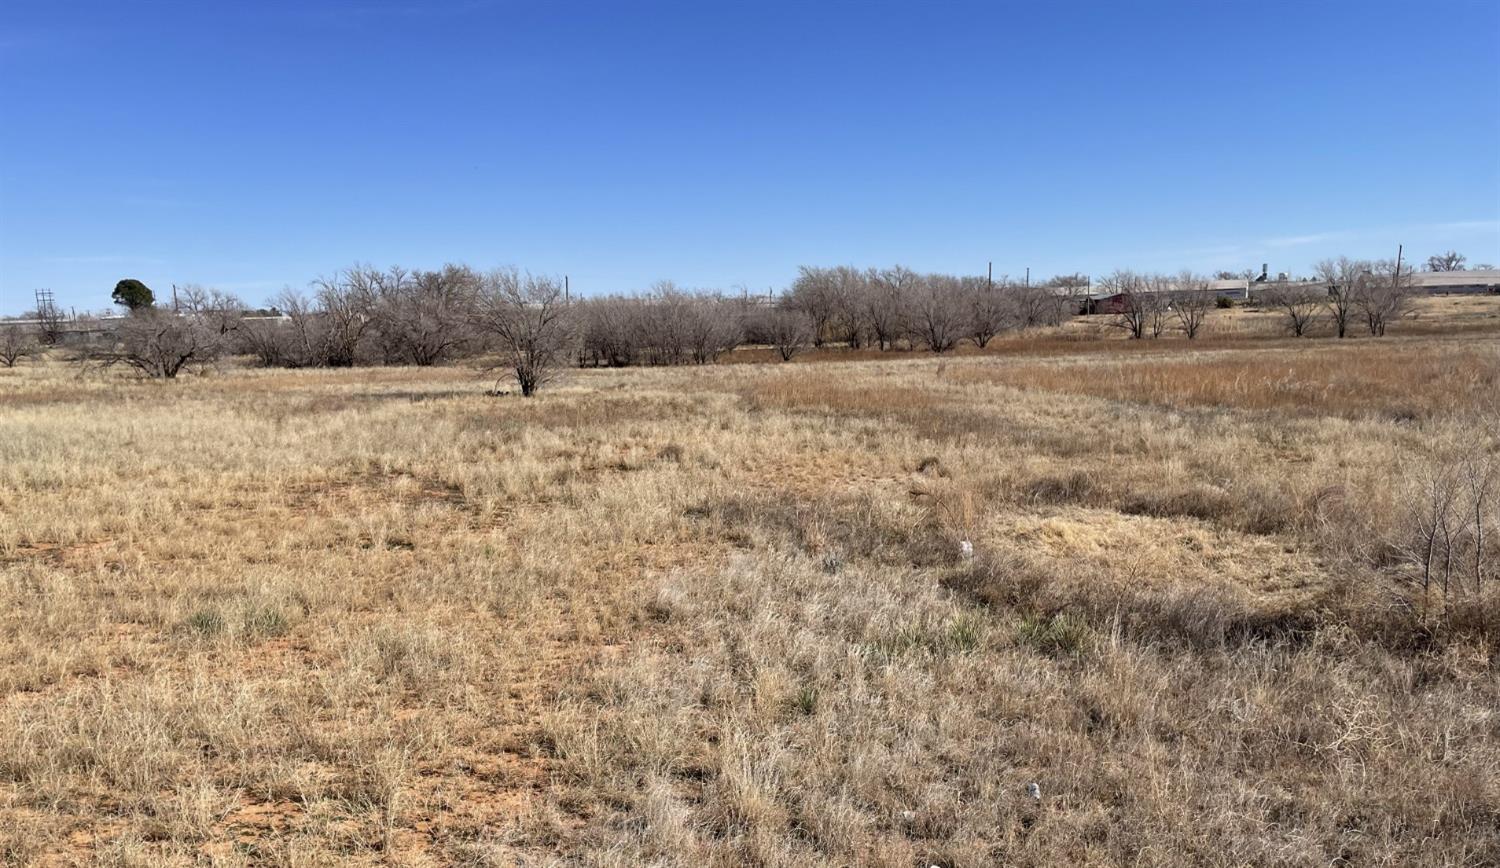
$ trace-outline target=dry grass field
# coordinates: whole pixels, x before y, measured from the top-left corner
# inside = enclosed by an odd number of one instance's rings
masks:
[[[1457,606],[1403,586],[1401,555],[1432,469],[1496,454],[1500,349],[1482,311],[1462,336],[1408,332],[1383,340],[1080,342],[1059,339],[958,357],[581,372],[533,400],[485,395],[491,384],[467,368],[267,371],[230,367],[165,385],[48,361],[0,371],[0,861],[11,864],[420,865],[1483,865],[1500,863],[1500,612],[1490,589]]]

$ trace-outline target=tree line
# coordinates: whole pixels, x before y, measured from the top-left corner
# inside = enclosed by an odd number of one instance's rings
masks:
[[[879,269],[803,267],[790,289],[776,299],[713,291],[688,291],[666,281],[637,294],[571,299],[562,281],[509,268],[480,271],[461,264],[433,270],[384,269],[360,265],[313,282],[309,291],[283,290],[262,309],[251,309],[233,294],[197,286],[175,287],[169,306],[136,279],[119,282],[112,299],[128,311],[124,318],[95,324],[106,337],[87,348],[86,360],[105,365],[124,365],[156,378],[170,379],[189,368],[229,355],[247,356],[266,367],[347,367],[359,365],[435,365],[464,358],[498,356],[528,395],[545,377],[539,372],[560,367],[707,364],[746,343],[769,346],[785,361],[809,346],[838,345],[947,352],[966,339],[981,347],[1003,330],[1059,324],[1076,312],[1070,293],[1087,281],[1074,275],[1033,286],[1007,280],[918,273],[901,266]],[[63,325],[38,316],[40,344],[61,341]],[[19,329],[2,329],[0,354],[7,338],[20,338]]]
[[[529,395],[560,367],[709,364],[742,344],[768,346],[784,361],[809,347],[950,352],[965,341],[981,349],[1002,333],[1060,325],[1079,313],[1108,313],[1106,322],[1135,339],[1160,337],[1170,331],[1197,338],[1211,308],[1225,305],[1207,277],[1186,271],[1173,275],[1117,270],[1095,282],[1080,273],[1040,280],[920,273],[899,265],[883,268],[804,266],[780,297],[687,290],[665,281],[641,293],[571,299],[564,281],[507,268],[484,271],[453,263],[431,271],[357,265],[313,282],[308,291],[283,290],[262,309],[251,309],[232,294],[195,286],[174,288],[170,307],[138,280],[120,280],[111,298],[128,312],[122,319],[98,323],[82,357],[89,362],[128,367],[164,380],[227,355],[247,356],[266,367],[429,366],[466,358],[493,359]],[[1387,260],[1371,261],[1342,258],[1317,263],[1313,281],[1248,281],[1262,304],[1279,312],[1289,332],[1300,337],[1326,321],[1339,338],[1358,328],[1380,337],[1389,323],[1407,313],[1413,293],[1413,268]],[[10,365],[43,345],[61,341],[65,323],[57,310],[36,311],[34,330],[0,326],[0,364]],[[1430,259],[1430,270],[1463,269],[1464,257],[1452,252]]]

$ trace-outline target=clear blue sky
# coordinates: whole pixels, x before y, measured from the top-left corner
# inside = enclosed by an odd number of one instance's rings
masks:
[[[1259,266],[1298,272],[1325,255],[1392,256],[1399,241],[1418,259],[1452,246],[1476,261],[1500,262],[1500,2],[1224,3],[575,3],[372,0],[356,3],[85,2],[8,0],[0,8],[0,313],[27,309],[38,286],[77,308],[105,308],[115,280],[135,276],[161,292],[175,282],[221,286],[254,301],[356,262],[429,268],[451,260],[568,274],[584,293],[637,289],[667,277],[692,287],[783,286],[801,264],[906,264],[921,270],[1010,273]]]

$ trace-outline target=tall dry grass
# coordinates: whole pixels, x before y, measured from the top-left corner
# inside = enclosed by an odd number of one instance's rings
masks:
[[[1438,601],[1414,597],[1404,551],[1425,469],[1496,450],[1487,422],[1495,353],[1440,338],[1310,345],[1264,357],[1237,347],[1168,347],[1117,358],[1095,352],[681,370],[589,371],[534,401],[495,399],[469,370],[217,371],[165,387],[46,363],[0,374],[0,854],[19,864],[415,864],[1484,864],[1500,858],[1493,599],[1461,623]]]

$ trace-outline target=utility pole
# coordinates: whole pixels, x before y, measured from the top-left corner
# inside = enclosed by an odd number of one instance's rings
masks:
[[[565,303],[570,302],[570,281],[569,276],[565,274],[564,278],[565,290]]]
[[[991,260],[987,266],[987,291],[992,290],[992,268],[993,264]]]
[[[1025,286],[1029,289],[1029,278],[1030,270],[1029,266],[1026,267],[1025,280]]]
[[[1393,289],[1399,289],[1400,274],[1403,250],[1403,245],[1398,244],[1398,253],[1395,270],[1393,278]]]

